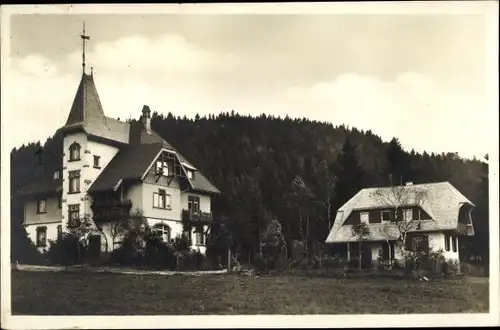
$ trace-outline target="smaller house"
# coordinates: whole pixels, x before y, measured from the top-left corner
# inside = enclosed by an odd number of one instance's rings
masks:
[[[417,184],[408,183],[402,186],[373,188],[362,189],[337,211],[335,222],[327,238],[325,243],[336,244],[341,244],[345,246],[348,260],[358,255],[358,248],[359,236],[353,235],[352,229],[355,224],[363,223],[367,224],[368,231],[362,240],[362,256],[363,264],[367,265],[377,261],[380,257],[389,262],[402,258],[402,252],[395,243],[402,233],[406,232],[406,250],[422,249],[428,252],[442,250],[447,260],[459,261],[459,242],[462,237],[474,235],[474,230],[471,215],[474,205],[452,185],[448,182]]]

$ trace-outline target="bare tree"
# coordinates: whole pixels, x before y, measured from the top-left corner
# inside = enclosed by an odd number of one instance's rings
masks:
[[[367,224],[363,222],[359,222],[351,227],[351,234],[353,238],[355,238],[358,243],[358,267],[360,271],[362,267],[362,242],[370,238],[371,234],[369,228]]]
[[[300,176],[296,176],[292,183],[292,187],[294,191],[294,194],[298,200],[299,204],[299,217],[300,231],[304,244],[307,254],[308,250],[308,243],[310,223],[309,218],[309,212],[308,208],[314,196],[310,188],[308,187]]]
[[[382,229],[386,235],[388,239],[395,235],[394,239],[404,258],[408,257],[409,252],[407,241],[409,233],[420,230],[422,225],[420,217],[413,217],[413,207],[421,209],[427,201],[428,197],[427,191],[421,188],[410,185],[405,186],[394,186],[376,189],[371,195],[372,199],[377,203],[379,207],[386,208],[391,211],[390,222],[385,225]]]
[[[111,221],[106,224],[107,225],[102,227],[102,231],[105,237],[109,236],[111,240],[111,250],[114,250],[118,242],[117,242],[119,238],[123,237],[127,234],[130,229],[131,222],[128,217],[122,217],[124,218],[119,218]]]

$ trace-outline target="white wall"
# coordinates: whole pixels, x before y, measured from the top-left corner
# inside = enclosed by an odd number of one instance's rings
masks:
[[[181,210],[182,212],[180,190],[174,188],[142,183],[142,208],[145,217],[150,218],[155,218],[173,220],[181,221]],[[153,207],[153,193],[159,191],[159,189],[164,189],[171,199],[171,209],[161,209]]]
[[[80,204],[80,216],[83,217],[86,209],[87,209],[86,205],[88,201],[81,200],[85,197],[86,186],[84,182],[86,175],[85,171],[89,168],[84,166],[88,161],[86,157],[85,150],[87,150],[87,137],[85,133],[76,133],[65,136],[63,143],[63,172],[62,170],[63,179],[62,200],[63,198],[62,208],[63,230],[67,229],[68,217],[68,205],[73,204]],[[76,194],[69,194],[69,171],[73,171],[76,170],[80,170],[80,193]],[[70,153],[69,146],[75,142],[81,146],[80,153],[80,161],[69,161],[70,157]]]
[[[211,198],[209,195],[205,195],[193,193],[185,192],[187,193],[182,193],[181,200],[183,210],[184,209],[188,209],[188,197],[191,196],[198,196],[200,199],[200,210],[203,212],[211,212]]]
[[[380,243],[372,243],[371,247],[372,255],[372,262],[377,262],[379,256],[379,252],[382,248],[382,244]]]
[[[431,247],[434,251],[438,251],[439,249],[443,249],[444,257],[447,259],[455,260],[459,261],[459,255],[458,240],[456,245],[457,247],[456,252],[453,252],[453,246],[451,240],[453,239],[457,240],[456,236],[454,237],[448,237],[449,240],[450,238],[449,246],[450,250],[446,252],[445,245],[445,234],[441,232],[431,232],[433,233],[428,233],[429,241],[429,247]]]
[[[138,208],[142,210],[144,209],[143,200],[143,185],[141,184],[136,184],[131,186],[130,186],[127,190],[125,198],[131,200],[132,202],[132,211],[133,211],[137,208]]]
[[[43,252],[44,249],[49,250],[50,246],[50,240],[55,241],[57,240],[57,232],[58,234],[57,227],[62,224],[59,222],[57,223],[50,223],[40,224],[26,225],[25,228],[27,232],[28,236],[35,245],[36,245],[36,231],[37,227],[47,227],[46,236],[47,238],[46,243],[47,241],[46,247],[39,247],[37,248],[39,252]]]
[[[86,149],[87,153],[85,153],[85,164],[89,165],[88,169],[86,172],[86,179],[93,182],[100,174],[109,163],[119,150],[118,148],[93,141],[88,141]],[[100,156],[99,167],[101,168],[94,168],[94,156]]]

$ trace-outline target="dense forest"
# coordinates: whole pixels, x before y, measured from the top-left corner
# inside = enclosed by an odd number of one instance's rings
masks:
[[[305,119],[277,118],[263,114],[258,117],[242,116],[232,112],[191,119],[159,114],[155,112],[152,119],[152,127],[207,176],[223,193],[214,200],[212,207],[216,218],[223,221],[231,233],[233,248],[245,255],[252,254],[259,250],[259,234],[270,220],[275,219],[281,223],[287,245],[297,239],[310,245],[324,241],[335,217],[335,211],[362,187],[381,186],[411,181],[417,183],[449,181],[477,206],[473,214],[475,225],[476,236],[464,241],[469,254],[480,255],[484,261],[488,256],[488,174],[487,159],[479,160],[462,159],[456,153],[430,154],[404,150],[396,138],[387,143],[374,133]],[[45,155],[53,148],[53,140],[49,138],[44,144],[37,142],[11,151],[11,184],[13,192],[25,183],[35,171],[37,151],[42,150]],[[12,205],[12,219],[17,225],[22,218],[22,209],[15,199]]]

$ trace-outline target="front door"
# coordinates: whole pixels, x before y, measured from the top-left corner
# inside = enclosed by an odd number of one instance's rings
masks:
[[[362,253],[361,258],[362,268],[371,268],[372,258],[372,250],[370,244],[365,244],[362,244]]]

